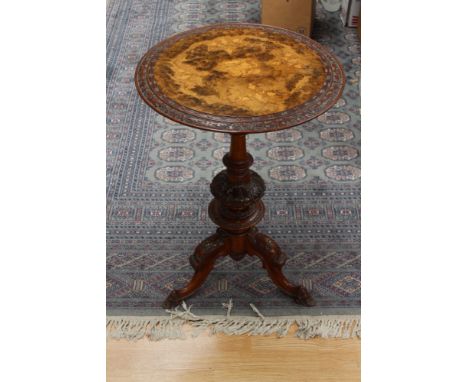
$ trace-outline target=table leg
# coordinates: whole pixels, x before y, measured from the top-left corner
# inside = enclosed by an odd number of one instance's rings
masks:
[[[192,295],[203,283],[213,268],[217,258],[228,254],[228,245],[226,233],[219,229],[218,229],[216,233],[202,241],[196,248],[194,252],[190,257],[189,260],[195,272],[190,281],[184,288],[172,291],[166,299],[162,306],[167,309],[168,309],[176,306],[185,299]]]
[[[246,249],[249,255],[259,257],[273,282],[285,293],[293,298],[296,303],[307,306],[314,306],[315,302],[305,287],[292,284],[283,274],[282,269],[287,259],[287,257],[282,251],[276,242],[271,237],[259,232],[256,228],[252,228],[247,237],[247,245]]]

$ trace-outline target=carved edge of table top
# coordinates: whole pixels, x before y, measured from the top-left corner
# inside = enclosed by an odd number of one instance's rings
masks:
[[[138,93],[149,106],[164,116],[181,124],[205,130],[236,134],[262,133],[290,128],[315,118],[327,111],[337,102],[341,95],[345,84],[345,75],[341,64],[329,49],[306,36],[284,29],[261,24],[239,23],[216,24],[194,29],[171,36],[152,47],[141,59],[135,71],[135,82]],[[153,68],[160,52],[177,41],[193,34],[218,28],[257,28],[286,35],[301,42],[315,51],[323,62],[326,77],[324,85],[320,91],[306,102],[293,108],[277,113],[262,116],[242,117],[221,116],[204,113],[183,106],[168,98],[159,88],[154,79]]]

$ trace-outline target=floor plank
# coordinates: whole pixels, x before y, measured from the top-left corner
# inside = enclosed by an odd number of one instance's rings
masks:
[[[316,382],[327,381],[351,382],[360,380],[360,339],[316,339],[304,341],[291,336],[279,339],[274,336],[265,337],[259,336],[232,336],[203,334],[196,338],[189,337],[185,340],[165,340],[157,342],[151,342],[145,339],[136,342],[109,340],[107,344],[107,382],[145,382],[214,381],[220,382],[241,381],[282,381],[293,382],[312,381]]]

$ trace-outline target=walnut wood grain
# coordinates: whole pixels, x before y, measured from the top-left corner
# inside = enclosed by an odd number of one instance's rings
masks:
[[[154,68],[154,78],[161,91],[169,98],[186,107],[209,114],[231,116],[256,116],[277,113],[301,104],[315,95],[321,88],[325,79],[324,67],[317,53],[292,37],[269,30],[254,28],[242,28],[228,29],[221,27],[207,30],[175,42],[160,54]]]

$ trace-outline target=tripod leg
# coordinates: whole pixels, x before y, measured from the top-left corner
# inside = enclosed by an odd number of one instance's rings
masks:
[[[269,275],[272,280],[283,292],[292,297],[296,303],[307,306],[314,306],[315,302],[305,287],[292,284],[283,274],[282,269],[288,257],[282,252],[280,248],[274,240],[268,236],[259,232],[256,228],[252,228],[247,239],[247,251],[249,255],[256,256],[260,258]]]
[[[190,263],[194,269],[196,271],[186,286],[180,289],[172,291],[163,303],[163,307],[167,309],[172,308],[176,306],[185,299],[193,294],[203,283],[213,268],[217,258],[228,254],[228,245],[227,236],[223,231],[218,229],[216,233],[202,241],[195,249],[194,253],[190,257]]]

